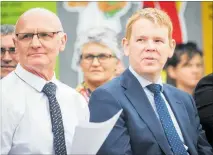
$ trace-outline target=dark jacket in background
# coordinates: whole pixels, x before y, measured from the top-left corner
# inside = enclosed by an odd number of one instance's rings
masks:
[[[195,101],[197,106],[201,122],[202,126],[203,124],[203,128],[206,132],[206,135],[209,142],[213,147],[213,73],[211,73],[200,80],[195,89],[194,96]]]

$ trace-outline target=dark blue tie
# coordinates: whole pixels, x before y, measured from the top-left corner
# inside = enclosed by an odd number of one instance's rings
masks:
[[[63,123],[62,116],[59,104],[58,103],[56,97],[56,86],[54,83],[50,82],[43,87],[42,92],[44,92],[48,98],[49,102],[49,107],[51,119],[54,144],[55,155],[67,155],[65,139],[64,132],[64,128]]]
[[[147,87],[150,91],[154,93],[154,99],[157,111],[162,125],[166,136],[167,138],[173,153],[175,154],[173,155],[187,155],[187,151],[186,150],[184,147],[183,143],[180,138],[175,128],[170,115],[166,106],[165,102],[160,93],[161,87],[161,85],[157,84],[150,84],[152,85],[148,85]]]

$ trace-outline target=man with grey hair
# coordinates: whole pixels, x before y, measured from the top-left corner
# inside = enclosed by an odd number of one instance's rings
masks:
[[[5,25],[1,25],[1,56],[0,54],[1,60],[1,79],[6,76],[12,71],[15,69],[18,62],[18,55],[14,45],[14,43],[12,39],[13,37],[15,28],[14,25],[10,25],[6,24]]]
[[[27,11],[20,16],[16,24],[15,35],[14,39],[15,46],[19,52],[19,63],[14,71],[5,78],[1,80],[2,90],[1,89],[2,100],[0,108],[1,108],[1,154],[47,154],[62,155],[71,154],[71,146],[75,130],[75,128],[80,122],[89,121],[89,110],[86,102],[82,96],[73,89],[56,79],[54,71],[57,55],[64,50],[68,36],[63,32],[63,28],[59,18],[52,12],[48,10],[40,8],[34,8]]]
[[[78,53],[80,61],[79,62],[81,68],[83,72],[83,76],[84,78],[82,83],[76,88],[78,92],[79,92],[84,96],[88,103],[92,91],[93,91],[98,87],[103,84],[109,81],[116,76],[117,72],[118,73],[118,66],[122,66],[122,61],[121,63],[122,55],[117,39],[117,33],[111,29],[104,27],[95,27],[87,30],[87,32],[82,32],[79,36],[77,40],[76,48],[76,52]],[[123,70],[119,70],[121,73],[122,71]]]

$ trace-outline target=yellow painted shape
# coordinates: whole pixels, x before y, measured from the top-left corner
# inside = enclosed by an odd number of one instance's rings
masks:
[[[204,58],[205,70],[205,74],[208,74],[213,72],[213,53],[213,37],[212,33],[213,25],[212,26],[213,18],[213,2],[201,2],[201,10],[202,22],[203,46]]]
[[[167,83],[167,74],[165,70],[164,69],[161,73],[162,82],[165,83]]]
[[[179,1],[174,2],[176,3],[176,7],[179,14],[182,6],[182,2],[180,1]]]

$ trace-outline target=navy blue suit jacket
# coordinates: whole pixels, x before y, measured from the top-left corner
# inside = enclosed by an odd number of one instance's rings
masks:
[[[93,122],[101,122],[109,119],[121,109],[123,109],[123,111],[111,132],[97,154],[106,155],[163,155],[161,154],[171,155],[172,153],[162,127],[142,87],[134,75],[127,69],[122,75],[114,79],[102,86],[98,88],[93,92],[89,102],[90,114],[91,114],[90,121]],[[164,85],[163,92],[173,111],[178,122],[186,144],[189,148],[188,152],[192,155],[212,155],[212,149],[206,140],[205,134],[201,128],[196,107],[192,96],[177,89],[169,85]]]

